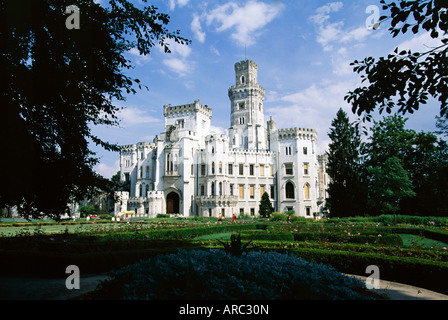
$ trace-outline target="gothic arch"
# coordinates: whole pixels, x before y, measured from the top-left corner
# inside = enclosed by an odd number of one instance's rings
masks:
[[[182,213],[181,210],[182,197],[180,192],[174,188],[170,188],[165,191],[166,198],[165,196],[166,209],[167,210],[165,210],[167,214],[178,214]]]
[[[303,188],[304,190],[304,199],[306,200],[310,200],[311,198],[311,187],[309,183],[305,183]]]
[[[286,199],[295,199],[296,191],[295,193],[296,188],[294,183],[292,181],[288,180],[285,184],[284,186],[285,198]]]

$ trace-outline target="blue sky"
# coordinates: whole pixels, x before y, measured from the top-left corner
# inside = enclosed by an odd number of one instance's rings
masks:
[[[184,0],[159,0],[149,2],[171,17],[169,30],[180,30],[183,37],[193,40],[191,45],[183,46],[173,43],[171,47],[172,53],[167,54],[157,47],[147,56],[141,56],[134,50],[126,55],[133,61],[135,68],[127,74],[140,79],[148,88],[127,97],[127,101],[116,104],[125,108],[118,115],[121,120],[121,127],[94,127],[93,131],[106,141],[123,145],[152,140],[157,135],[164,131],[163,104],[177,105],[188,104],[197,100],[213,109],[212,127],[217,132],[224,132],[230,125],[230,104],[227,94],[229,87],[234,84],[234,64],[246,58],[255,61],[259,67],[258,81],[266,89],[265,108],[265,121],[271,116],[279,128],[301,127],[314,129],[318,132],[319,144],[319,153],[325,153],[329,140],[327,134],[338,109],[343,108],[353,121],[358,118],[351,113],[351,108],[343,99],[347,92],[356,88],[360,83],[359,75],[353,73],[349,63],[370,56],[375,57],[386,56],[397,47],[421,52],[438,43],[425,33],[401,35],[393,39],[386,24],[375,30],[367,27],[372,11],[366,11],[370,5],[378,6],[383,16],[379,0],[344,1],[262,0],[214,0],[206,1]],[[424,106],[416,113],[409,115],[408,127],[417,130],[435,131],[435,119],[440,106],[435,102]],[[93,147],[100,159],[100,164],[94,169],[108,179],[119,170],[119,154],[106,151]]]

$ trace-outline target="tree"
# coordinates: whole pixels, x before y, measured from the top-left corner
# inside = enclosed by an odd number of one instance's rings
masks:
[[[370,56],[361,61],[355,61],[351,64],[355,72],[361,75],[362,82],[367,84],[349,92],[345,98],[352,106],[352,110],[359,115],[364,114],[364,118],[370,120],[372,112],[378,108],[380,114],[384,111],[391,113],[393,108],[398,106],[397,113],[413,113],[422,104],[426,104],[430,96],[440,101],[440,116],[448,117],[448,62],[448,12],[445,0],[411,0],[388,3],[381,1],[384,10],[390,10],[390,16],[384,16],[380,17],[380,23],[390,20],[391,26],[389,30],[393,37],[410,31],[415,34],[422,30],[429,33],[432,39],[440,39],[442,45],[429,49],[425,52],[417,52],[395,49],[394,53],[389,54],[387,58],[381,57],[377,60]]]
[[[399,159],[396,157],[389,157],[381,166],[373,167],[368,167],[367,171],[370,175],[368,204],[372,211],[372,213],[383,214],[395,214],[400,208],[400,203],[402,199],[414,197],[415,193],[412,189],[412,185],[407,172],[402,166]]]
[[[66,29],[66,11],[68,3],[62,0],[1,0],[0,11],[0,67],[0,91],[0,101],[6,122],[1,126],[4,155],[2,167],[7,168],[0,192],[0,207],[17,205],[20,213],[33,216],[44,214],[57,219],[68,209],[67,202],[78,202],[99,190],[111,188],[110,181],[93,172],[93,167],[99,160],[89,148],[91,142],[110,151],[119,151],[118,146],[103,140],[92,133],[91,127],[99,125],[114,126],[118,125],[116,114],[118,110],[113,101],[125,100],[126,94],[136,93],[135,86],[142,87],[139,79],[132,79],[124,72],[134,66],[125,57],[125,53],[134,48],[144,55],[149,54],[152,47],[159,44],[169,53],[168,38],[184,45],[190,42],[179,36],[179,31],[171,32],[164,27],[169,23],[169,16],[159,12],[153,5],[139,9],[128,0],[109,0],[107,7],[90,0],[75,1],[80,13],[80,29]]]
[[[447,149],[447,145],[445,141],[438,139],[436,135],[430,132],[417,132],[406,128],[407,119],[400,115],[385,116],[381,121],[375,121],[371,131],[371,135],[369,141],[366,145],[368,156],[366,160],[366,165],[375,168],[381,168],[388,159],[394,157],[398,158],[403,168],[408,174],[413,190],[417,195],[414,197],[405,197],[400,202],[400,207],[397,213],[413,214],[418,215],[440,215],[448,210],[446,204],[448,200],[445,194],[448,187],[448,183],[443,182],[448,180],[442,178],[447,176],[445,167],[448,165]]]
[[[269,196],[267,192],[264,192],[264,193],[262,196],[259,207],[259,215],[262,217],[266,218],[270,218],[270,216],[274,210],[274,209],[271,203]]]
[[[366,145],[366,149],[368,153],[367,165],[374,167],[379,166],[385,162],[388,158],[395,157],[400,159],[407,170],[411,169],[412,163],[412,157],[414,141],[417,133],[413,130],[406,128],[406,123],[408,119],[400,115],[393,115],[391,116],[386,116],[379,121],[374,121],[374,125],[370,128],[371,134],[369,141]]]
[[[329,145],[327,171],[330,177],[330,181],[328,191],[327,207],[332,217],[338,217],[360,215],[364,213],[366,195],[366,191],[363,184],[362,161],[363,145],[358,127],[357,125],[351,124],[347,115],[342,109],[339,109],[335,118],[332,122],[332,127],[329,134],[331,141]]]
[[[438,131],[434,132],[437,134],[442,135],[446,138],[448,138],[448,117],[444,118],[439,116],[436,116],[436,126],[438,130]]]
[[[122,182],[120,178],[120,171],[119,171],[114,175],[110,179],[112,183],[113,184],[111,190],[112,192],[119,191],[125,191],[129,192],[130,190],[130,183],[131,182],[127,181]]]
[[[84,218],[85,217],[96,214],[97,213],[97,209],[92,205],[87,205],[85,206],[84,206],[79,209],[80,215],[80,216]]]

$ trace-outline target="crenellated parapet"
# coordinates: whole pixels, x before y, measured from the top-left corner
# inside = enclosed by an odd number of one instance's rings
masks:
[[[195,103],[175,106],[164,105],[164,116],[167,117],[180,117],[194,114],[195,113],[201,113],[211,119],[212,115],[212,109],[205,105],[204,106],[199,103],[199,99],[194,102]]]
[[[288,140],[292,139],[307,140],[317,140],[317,133],[314,129],[302,128],[289,128],[285,129],[278,129],[277,132],[279,141],[280,140]]]

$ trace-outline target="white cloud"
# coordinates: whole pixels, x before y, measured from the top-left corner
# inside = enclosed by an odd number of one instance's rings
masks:
[[[355,116],[351,113],[351,106],[343,99],[347,92],[356,86],[356,82],[353,80],[340,81],[334,80],[324,80],[319,83],[314,83],[302,90],[286,95],[282,97],[274,92],[274,96],[278,101],[269,103],[270,107],[266,106],[266,117],[271,116],[276,123],[278,128],[302,127],[315,129],[318,134],[318,154],[325,152],[329,140],[327,134],[332,120],[340,107],[351,117],[355,120]],[[291,115],[297,115],[292,118]]]
[[[109,165],[104,163],[99,163],[99,164],[95,166],[94,171],[96,172],[105,178],[109,179],[114,175],[120,170],[119,160],[116,160],[113,165]]]
[[[125,107],[118,112],[117,116],[121,121],[123,124],[128,125],[142,124],[149,123],[155,123],[160,121],[160,119],[155,118],[149,115],[144,111],[140,109],[133,107]]]
[[[168,58],[163,59],[163,64],[168,67],[171,71],[175,72],[177,75],[182,77],[185,76],[191,72],[194,64],[190,61],[188,59],[192,51],[191,47],[176,42],[168,39],[167,43],[171,51]],[[158,48],[163,52],[163,48]]]
[[[440,38],[439,39],[435,39],[430,36],[430,32],[426,32],[422,34],[417,36],[412,37],[411,39],[403,42],[399,45],[398,46],[399,50],[410,50],[413,52],[417,52],[421,53],[426,52],[430,50],[443,44]]]
[[[169,6],[170,10],[174,10],[176,7],[176,5],[180,7],[182,7],[186,5],[189,1],[190,0],[169,0]]]
[[[321,7],[317,9],[315,14],[309,18],[314,25],[317,33],[316,38],[317,42],[321,44],[325,51],[332,51],[334,44],[346,43],[361,42],[373,33],[363,25],[363,26],[350,30],[344,28],[344,21],[330,22],[330,14],[334,12],[338,12],[343,6],[342,2],[333,2]]]
[[[254,44],[256,38],[264,27],[280,14],[284,7],[283,3],[277,2],[270,4],[251,0],[240,6],[232,1],[217,7],[209,12],[204,14],[204,17],[208,26],[212,25],[216,25],[216,31],[220,32],[232,30],[231,37],[241,46]]]
[[[190,64],[187,62],[181,59],[177,58],[168,58],[170,59],[165,59],[163,60],[163,64],[169,68],[172,71],[176,73],[180,76],[184,76],[188,74],[190,70]]]
[[[221,55],[218,49],[217,50],[214,46],[210,46],[210,51],[216,55],[219,56]]]
[[[131,48],[128,52],[133,56],[137,65],[141,65],[148,61],[152,60],[151,59],[149,55],[141,55],[137,48]]]
[[[222,127],[216,126],[211,125],[210,128],[210,132],[212,133],[223,134],[227,134],[227,130],[226,129]]]
[[[339,11],[343,6],[343,2],[331,2],[333,3],[328,3],[328,4],[318,8],[315,15],[311,16],[311,18],[310,18],[315,24],[319,25],[323,25],[330,17],[330,13]]]
[[[200,43],[204,43],[206,35],[205,32],[203,32],[201,24],[199,15],[195,14],[193,15],[193,19],[191,23],[191,29],[193,32],[196,38]]]

